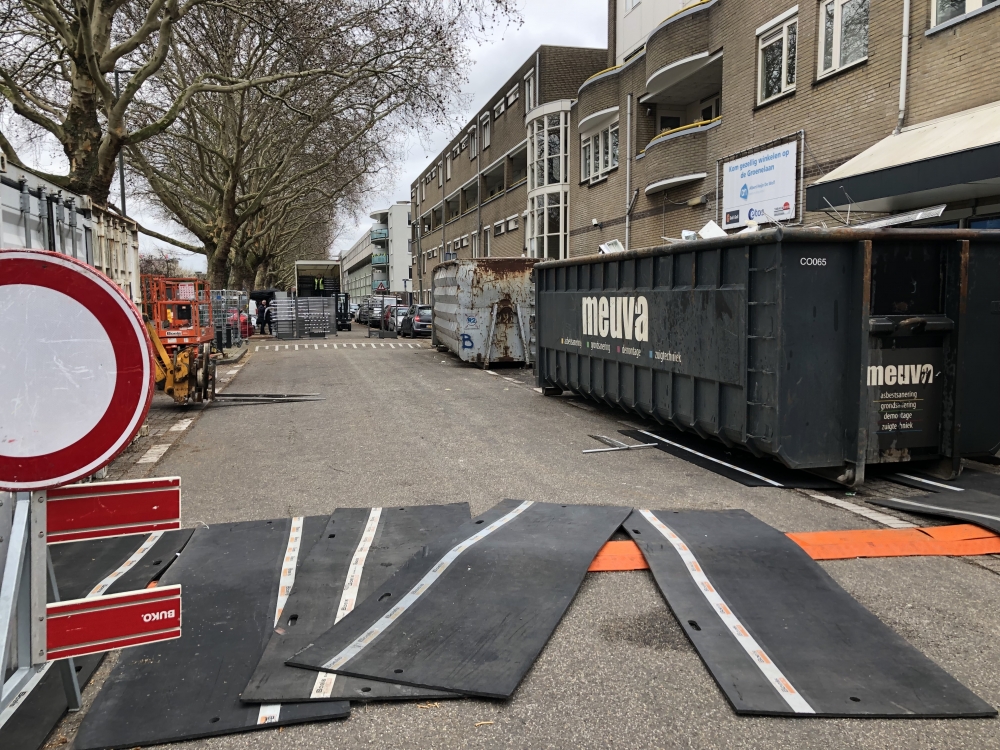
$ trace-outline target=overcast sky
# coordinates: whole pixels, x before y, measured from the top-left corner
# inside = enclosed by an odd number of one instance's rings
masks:
[[[345,252],[367,231],[373,221],[367,215],[372,211],[401,200],[409,201],[411,183],[420,175],[432,158],[438,154],[469,120],[472,113],[491,103],[497,91],[517,68],[541,45],[576,46],[605,48],[607,41],[607,0],[573,0],[572,4],[537,0],[526,5],[521,2],[523,25],[496,30],[490,43],[473,47],[471,54],[473,62],[464,91],[469,104],[448,128],[436,131],[431,138],[418,139],[415,135],[407,141],[405,159],[398,167],[391,188],[371,197],[355,226],[347,228],[335,244],[334,252]]]
[[[429,162],[469,120],[471,113],[483,108],[516,69],[542,44],[605,48],[607,36],[607,0],[575,0],[571,3],[557,3],[550,0],[537,0],[530,3],[520,2],[523,24],[496,28],[487,43],[471,45],[472,64],[463,91],[467,106],[457,111],[454,122],[429,134],[409,136],[403,147],[403,161],[396,165],[382,190],[371,195],[353,225],[346,227],[332,249],[333,254],[347,251],[372,223],[368,215],[373,211],[400,200],[409,200],[409,186]],[[138,205],[133,201],[127,205],[128,214],[150,228],[193,244],[198,244],[183,228],[172,222],[160,220],[150,207]],[[54,140],[43,148],[23,151],[23,158],[41,169],[55,173],[67,173],[68,163]],[[162,247],[181,260],[182,265],[193,271],[205,271],[205,256],[186,252],[140,234],[140,251]],[[118,183],[116,178],[110,201],[119,204]]]

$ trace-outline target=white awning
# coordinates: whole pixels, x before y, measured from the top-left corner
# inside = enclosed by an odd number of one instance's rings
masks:
[[[890,135],[821,178],[808,188],[807,208],[814,211],[828,208],[826,201],[839,208],[850,204],[863,210],[892,211],[991,195],[1000,194],[1000,101],[991,104],[904,128],[899,134]]]

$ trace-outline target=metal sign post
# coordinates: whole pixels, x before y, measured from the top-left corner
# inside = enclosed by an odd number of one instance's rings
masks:
[[[69,708],[80,707],[80,691],[71,657],[180,636],[180,587],[120,594],[112,601],[94,602],[100,591],[87,598],[61,603],[47,545],[54,542],[123,535],[180,527],[180,479],[116,482],[69,487],[63,486],[100,470],[126,448],[145,420],[153,392],[152,348],[140,314],[122,290],[100,272],[65,255],[46,251],[0,250],[0,308],[5,311],[5,325],[0,328],[0,402],[12,406],[0,413],[0,491],[0,588],[0,678],[0,727],[44,676],[50,662],[60,659]],[[47,586],[51,582],[55,603],[47,603]]]

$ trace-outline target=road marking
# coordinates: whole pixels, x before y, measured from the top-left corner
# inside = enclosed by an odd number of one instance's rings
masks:
[[[413,344],[408,343],[407,345],[409,348],[413,348]]]
[[[328,346],[325,342],[323,345],[323,348],[328,348]],[[336,348],[336,345],[334,345],[334,348]]]
[[[178,421],[170,427],[168,431],[173,432],[178,432],[186,430],[192,423],[194,418],[186,418]]]
[[[233,369],[226,372],[226,375],[231,376],[233,376],[239,372],[239,369]]]
[[[850,512],[891,528],[915,528],[915,524],[904,521],[888,514],[877,511],[837,498],[814,491],[800,490],[807,496]]]
[[[352,347],[356,349],[357,347],[357,345],[356,344],[352,344]]]
[[[357,547],[347,574],[341,599],[335,617],[335,624],[352,611],[356,603],[359,588],[365,562],[375,537],[381,514],[382,508],[378,507],[371,509],[367,523]],[[335,683],[336,675],[325,672],[319,672],[316,677],[310,698],[317,699],[330,698]]]
[[[255,347],[255,352],[260,350],[261,347],[258,345],[256,346]]]
[[[304,517],[294,517],[292,521],[285,555],[283,559],[280,576],[278,597],[274,619],[274,627],[278,625],[283,609],[293,586],[297,562],[297,558],[301,542]],[[259,709],[257,725],[277,722],[280,716],[281,704],[262,704]]]
[[[436,565],[393,607],[355,640],[334,657],[322,665],[323,670],[336,670],[356,656],[370,643],[395,622],[444,572],[458,557],[464,551],[509,522],[525,511],[532,505],[534,501],[524,501],[513,510],[454,547],[440,559]]]
[[[964,491],[964,488],[962,488],[951,486],[912,475],[901,473],[897,473],[897,476],[903,477],[915,481],[952,491],[959,492]]]
[[[781,697],[795,713],[814,715],[815,711],[796,690],[741,623],[709,581],[698,561],[688,547],[678,535],[663,523],[650,510],[640,510],[641,514],[667,539],[681,558],[697,587],[757,667],[761,671]]]
[[[314,349],[318,350],[319,347],[318,344],[314,344]]]
[[[390,347],[394,349],[395,347],[395,345],[391,343],[390,342]]]
[[[156,463],[172,445],[171,443],[164,443],[152,446],[138,459],[136,463],[139,464]]]
[[[299,345],[295,343],[294,348],[297,352],[299,349]]]
[[[776,487],[784,487],[781,483],[775,481],[723,461],[699,452],[682,445],[666,439],[644,430],[638,430],[642,433],[657,440],[688,452],[713,462],[758,479]]]

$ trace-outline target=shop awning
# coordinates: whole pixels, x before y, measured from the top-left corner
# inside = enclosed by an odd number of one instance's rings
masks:
[[[1000,101],[987,105],[905,128],[898,134],[890,135],[823,177],[807,189],[807,210],[826,210],[831,205],[839,209],[849,205],[858,210],[891,212],[1000,194]]]

